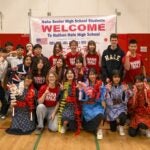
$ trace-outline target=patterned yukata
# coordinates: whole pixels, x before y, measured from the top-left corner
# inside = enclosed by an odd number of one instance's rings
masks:
[[[10,128],[9,128],[5,131],[10,134],[17,134],[21,135],[26,134],[30,134],[35,128],[35,121],[33,113],[32,116],[32,121],[31,118],[31,112],[33,112],[34,106],[34,100],[35,92],[33,86],[31,85],[28,89],[24,89],[24,90],[21,96],[16,96],[17,102],[17,104],[14,109],[15,109],[14,116],[13,116]]]
[[[127,114],[127,103],[130,96],[132,96],[132,92],[128,90],[124,91],[123,92],[123,88],[122,85],[118,85],[120,86],[112,86],[111,91],[107,91],[106,98],[106,116],[108,121],[114,121],[118,118],[121,113],[123,113]]]

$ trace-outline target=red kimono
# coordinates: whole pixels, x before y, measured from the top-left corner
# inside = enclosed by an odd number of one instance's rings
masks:
[[[130,127],[135,128],[139,127],[138,126],[138,124],[143,123],[149,128],[150,128],[150,89],[147,89],[145,88],[141,91],[137,91],[134,97],[129,101],[128,106],[129,110],[131,114],[131,118]]]

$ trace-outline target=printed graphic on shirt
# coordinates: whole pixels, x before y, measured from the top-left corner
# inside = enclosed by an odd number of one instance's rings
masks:
[[[96,63],[97,59],[95,58],[87,58],[87,64],[90,65],[96,65]]]
[[[50,101],[56,101],[56,93],[54,93],[50,92],[46,95],[45,100]]]
[[[106,62],[107,61],[113,60],[120,61],[121,56],[115,54],[113,55],[109,54],[111,55],[106,55],[105,58]]]
[[[41,84],[45,83],[45,77],[34,77],[34,82],[37,84]]]
[[[140,60],[136,60],[138,61],[130,62],[131,69],[139,69],[141,66],[141,61]]]
[[[75,65],[75,58],[70,58],[70,63],[71,65]]]

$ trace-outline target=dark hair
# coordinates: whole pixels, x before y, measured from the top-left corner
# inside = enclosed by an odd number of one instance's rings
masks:
[[[78,61],[83,64],[83,57],[82,56],[78,56],[75,60],[75,63],[77,63],[77,61]]]
[[[33,46],[33,50],[37,48],[43,49],[41,48],[43,47],[39,44],[36,44]]]
[[[28,73],[25,75],[25,79],[32,79],[33,81],[33,77],[32,73]]]
[[[64,57],[62,56],[63,57],[59,57],[56,61],[56,71],[57,69],[57,62],[60,58],[62,60],[63,64],[62,68],[65,68],[66,64]]]
[[[71,44],[74,43],[78,46],[78,42],[75,40],[73,40],[69,42],[69,46],[73,45]]]
[[[117,38],[118,40],[118,35],[116,33],[112,33],[110,36],[110,40],[113,38]]]
[[[92,40],[91,39],[88,43],[88,48],[87,46],[88,50],[88,53],[90,53],[89,48],[90,45],[94,45],[95,47],[94,52],[93,50],[94,54],[98,53],[96,51],[96,42]]]
[[[47,72],[47,68],[45,64],[43,58],[39,57],[41,58],[37,58],[33,64],[32,68],[32,72],[34,76],[38,74],[38,70],[37,66],[40,61],[42,61],[43,63],[43,67],[41,71],[41,75],[46,77]]]
[[[72,80],[75,80],[75,73],[73,69],[69,68],[68,68],[65,73],[64,80],[65,81],[67,81],[67,74],[70,70],[74,75],[74,79]]]
[[[53,55],[56,55],[56,50],[55,50],[57,45],[58,45],[60,50],[64,49],[63,48],[61,42],[57,42],[54,44],[53,51]]]
[[[95,68],[90,68],[88,71],[88,76],[89,78],[89,74],[92,73],[97,75],[97,72]]]
[[[32,62],[32,57],[27,55],[25,55],[23,61],[23,65],[25,62],[25,61],[29,56],[31,59]]]
[[[19,43],[16,47],[16,49],[24,49],[24,47],[20,44]]]
[[[137,75],[136,77],[135,75],[134,82],[138,81],[143,82],[144,80],[144,76],[142,75]]]
[[[129,42],[129,46],[131,44],[137,44],[137,40],[133,39],[132,38]]]
[[[5,47],[10,46],[14,46],[12,42],[8,41],[5,43]]]
[[[115,69],[115,70],[112,71],[111,76],[111,80],[113,83],[113,77],[117,77],[116,76],[120,78],[120,83],[121,81],[122,77],[121,79],[121,75],[120,71]]]
[[[30,45],[28,44],[32,45],[32,49],[33,48],[33,44],[29,42],[30,43],[27,43],[25,47],[26,47],[26,52],[27,50],[27,45]]]

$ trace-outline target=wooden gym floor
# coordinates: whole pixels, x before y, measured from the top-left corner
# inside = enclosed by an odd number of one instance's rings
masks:
[[[26,135],[22,136],[18,135],[10,135],[5,133],[5,129],[9,127],[11,118],[9,117],[5,120],[0,120],[0,150],[150,150],[150,139],[149,139],[144,136],[140,136],[133,138],[132,138],[127,135],[123,137],[119,136],[117,132],[115,133],[110,132],[110,131],[106,122],[105,126],[103,128],[103,132],[104,136],[103,140],[97,140],[92,134],[82,131],[81,131],[80,135],[76,136],[72,133],[69,132],[65,134],[55,133],[49,132],[46,128],[42,134],[38,136],[33,133],[31,134],[33,135]]]

